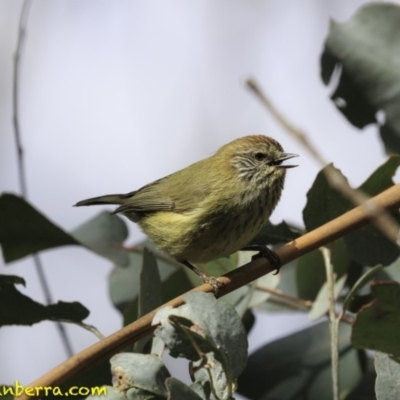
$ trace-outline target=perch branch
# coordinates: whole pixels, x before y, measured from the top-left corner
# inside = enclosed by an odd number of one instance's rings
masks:
[[[29,387],[36,387],[55,386],[75,376],[94,365],[103,359],[109,357],[147,335],[152,333],[157,326],[152,326],[152,320],[158,309],[167,306],[176,307],[184,303],[183,296],[179,296],[111,335],[96,343],[62,363],[29,385]],[[286,264],[309,252],[327,244],[368,223],[370,215],[364,207],[359,206],[316,229],[283,246],[276,250],[283,264]],[[275,267],[265,258],[258,258],[242,267],[238,268],[219,278],[224,284],[218,292],[218,297],[228,294],[236,289],[249,283],[270,272],[274,271]],[[374,204],[389,211],[400,207],[400,184],[397,184],[373,198]],[[214,288],[206,283],[192,290],[213,293]],[[29,396],[23,393],[18,400],[29,400]]]

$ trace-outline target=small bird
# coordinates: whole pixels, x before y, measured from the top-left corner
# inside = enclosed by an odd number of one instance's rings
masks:
[[[239,250],[257,250],[275,264],[278,272],[281,265],[278,256],[265,246],[246,246],[257,234],[267,222],[278,202],[283,188],[286,169],[298,166],[281,164],[286,160],[296,157],[296,154],[285,153],[281,145],[273,138],[261,135],[252,135],[237,139],[223,146],[214,154],[172,174],[146,185],[138,190],[125,194],[114,194],[92,198],[78,202],[76,206],[111,204],[120,205],[113,213],[121,213],[134,222],[138,223],[146,235],[162,250],[181,263],[188,267],[202,278],[203,282],[211,284],[216,292],[221,284],[217,278],[205,274],[190,263],[203,263],[229,255]]]

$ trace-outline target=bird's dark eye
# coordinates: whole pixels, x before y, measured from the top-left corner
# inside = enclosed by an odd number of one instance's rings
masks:
[[[256,160],[261,161],[265,159],[266,158],[266,154],[259,152],[260,153],[256,153],[255,156]]]

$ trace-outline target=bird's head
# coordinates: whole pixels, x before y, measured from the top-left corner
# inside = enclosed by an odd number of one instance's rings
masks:
[[[229,160],[230,164],[236,171],[239,179],[253,185],[253,184],[260,188],[267,187],[275,183],[275,181],[283,181],[286,173],[286,169],[295,167],[298,165],[284,164],[284,161],[298,156],[295,154],[285,153],[281,145],[273,138],[261,135],[252,135],[243,137],[233,141],[222,147],[216,154],[216,156]]]

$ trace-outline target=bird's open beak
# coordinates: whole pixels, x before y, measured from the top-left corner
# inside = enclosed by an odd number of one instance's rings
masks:
[[[296,157],[298,157],[298,155],[297,154],[287,153],[283,153],[281,157],[274,161],[278,161],[282,162],[289,159]],[[275,166],[278,168],[285,168],[285,169],[297,167],[299,165],[290,165],[280,164]]]

